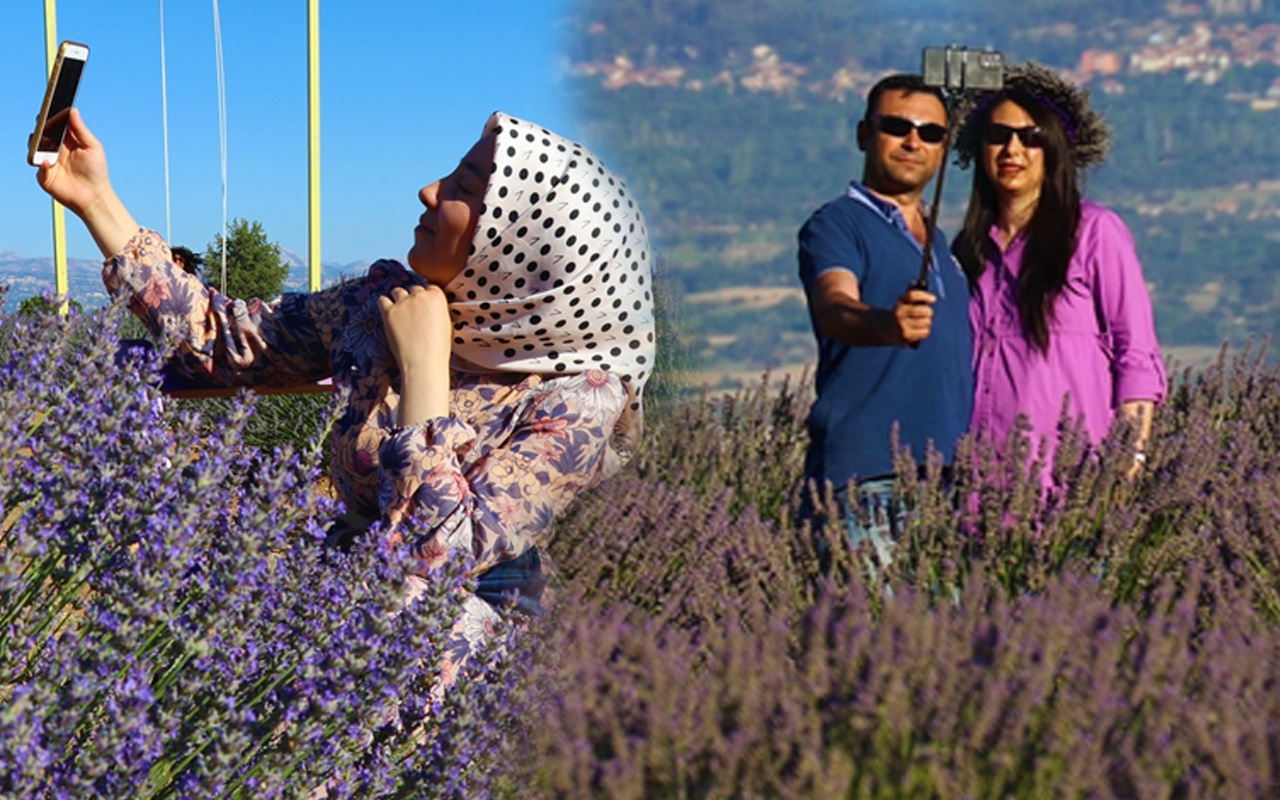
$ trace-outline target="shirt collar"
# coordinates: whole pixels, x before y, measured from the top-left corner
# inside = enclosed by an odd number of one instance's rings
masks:
[[[917,251],[923,254],[923,247],[913,234],[899,206],[880,197],[859,181],[851,181],[846,193],[849,198],[870,208],[901,233]],[[945,286],[942,282],[938,263],[939,259],[949,260],[956,269],[960,270],[959,264],[945,247],[941,245],[942,237],[935,234],[933,257],[930,272],[938,276],[936,290],[941,298],[945,298]]]
[[[1005,247],[1001,248],[999,244],[1000,240],[998,226],[993,223],[990,228],[988,234],[989,244],[996,253],[1000,253],[1007,257],[1012,253],[1020,252],[1025,244],[1027,239],[1028,232],[1026,227],[1019,231]]]
[[[862,183],[858,181],[852,181],[848,187],[847,194],[850,198],[867,206],[876,211],[879,215],[914,241],[905,217],[897,205],[880,197]]]

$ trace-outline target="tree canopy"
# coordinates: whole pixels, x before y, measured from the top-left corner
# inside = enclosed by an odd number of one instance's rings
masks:
[[[18,315],[37,315],[58,312],[59,305],[56,301],[42,295],[34,295],[23,300],[20,304],[18,310]],[[67,304],[70,309],[78,312],[83,310],[81,304],[74,299],[68,299]]]
[[[225,294],[231,297],[246,299],[256,298],[269,299],[281,293],[290,268],[281,258],[280,245],[269,241],[260,222],[236,218],[229,224],[227,238],[226,275]],[[222,238],[220,234],[209,244],[205,254],[203,277],[207,282],[218,287],[221,282]]]

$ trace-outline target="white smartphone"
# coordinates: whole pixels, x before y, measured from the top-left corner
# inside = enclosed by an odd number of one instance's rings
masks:
[[[86,45],[69,41],[62,41],[50,77],[37,123],[29,145],[28,161],[33,167],[44,163],[55,164],[66,132],[69,116],[90,50]]]

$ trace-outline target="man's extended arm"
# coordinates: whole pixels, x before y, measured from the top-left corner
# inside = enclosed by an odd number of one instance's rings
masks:
[[[853,272],[842,269],[831,269],[817,275],[808,293],[809,303],[819,329],[824,336],[854,345],[910,345],[927,338],[931,330],[935,295],[919,289],[907,289],[892,309],[875,309],[862,302],[858,280]]]

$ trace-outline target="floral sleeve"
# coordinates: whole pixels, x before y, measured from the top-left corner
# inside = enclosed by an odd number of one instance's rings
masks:
[[[141,228],[119,253],[104,262],[103,281],[112,296],[122,296],[153,335],[170,338],[178,349],[170,368],[199,385],[224,386],[255,385],[285,385],[324,378],[331,373],[325,331],[332,328],[316,318],[316,310],[336,306],[324,301],[325,292],[312,295],[286,295],[269,303],[258,300],[245,301],[224,296],[174,265],[169,245],[157,233]]]
[[[426,569],[440,565],[453,551],[467,551],[475,562],[472,573],[478,574],[501,561],[516,557],[533,545],[577,494],[598,481],[608,438],[628,399],[620,380],[611,373],[595,370],[545,383],[521,403],[515,428],[504,442],[481,446],[472,427],[453,418],[438,418],[396,432],[383,444],[380,455],[380,505],[392,528],[395,540],[409,542]],[[459,457],[467,448],[488,446],[464,473]]]

